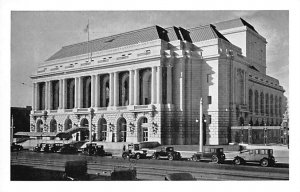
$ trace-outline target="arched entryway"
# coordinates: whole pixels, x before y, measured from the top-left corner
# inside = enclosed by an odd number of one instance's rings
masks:
[[[55,119],[52,119],[50,122],[50,132],[57,132],[57,123]]]
[[[89,121],[85,118],[83,118],[80,122],[80,127],[85,128],[87,129],[84,131],[80,131],[80,139],[81,141],[88,140],[89,134],[89,128],[88,130],[89,126]]]
[[[67,131],[67,130],[72,128],[72,123],[71,119],[66,119],[64,124],[64,128],[66,128],[63,130]]]
[[[84,127],[88,128],[89,124],[88,120],[85,118],[83,118],[80,123],[80,127]]]
[[[143,117],[139,119],[138,124],[137,138],[138,142],[148,141],[149,133],[149,131],[148,126],[149,128],[148,119],[145,117]]]
[[[127,123],[125,118],[121,118],[118,120],[117,127],[117,142],[126,142],[126,138],[127,134],[126,133],[127,127]]]
[[[42,132],[42,128],[41,128],[43,125],[43,121],[40,119],[38,119],[36,123],[36,132]]]
[[[107,139],[107,121],[103,118],[102,118],[98,120],[98,140],[101,141],[106,141]]]

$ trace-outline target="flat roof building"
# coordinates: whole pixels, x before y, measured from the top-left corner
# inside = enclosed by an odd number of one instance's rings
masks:
[[[31,132],[48,132],[59,133],[73,130],[73,140],[84,140],[88,138],[90,130],[92,140],[110,142],[133,142],[156,141],[162,144],[199,144],[199,123],[195,121],[199,116],[200,98],[203,98],[204,142],[211,145],[226,144],[230,142],[230,130],[231,126],[249,125],[278,125],[282,122],[284,90],[277,79],[271,77],[266,74],[266,39],[257,32],[254,27],[241,18],[237,19],[188,29],[180,27],[163,28],[159,26],[154,26],[63,47],[43,63],[38,66],[36,73],[31,76],[33,83],[33,108],[31,114]]]

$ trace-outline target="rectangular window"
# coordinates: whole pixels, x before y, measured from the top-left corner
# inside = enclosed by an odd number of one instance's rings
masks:
[[[207,96],[208,102],[208,104],[212,104],[212,96]]]

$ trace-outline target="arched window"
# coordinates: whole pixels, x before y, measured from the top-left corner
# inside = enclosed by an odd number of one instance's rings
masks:
[[[50,122],[50,132],[57,132],[57,123],[55,119],[52,119]]]
[[[264,115],[264,96],[263,92],[261,92],[260,97],[260,110],[262,115]]]
[[[36,123],[36,132],[42,132],[43,121],[40,119],[38,119]]]
[[[271,93],[270,100],[270,115],[273,116],[273,111],[274,107],[273,104],[274,106],[273,100],[273,96]]]
[[[249,111],[252,112],[253,112],[253,92],[250,88],[249,93],[249,97],[248,95],[249,98],[249,102],[248,100],[249,104]]]
[[[122,118],[118,120],[117,129],[117,142],[126,142],[127,132],[126,133],[127,129],[127,123],[125,118]]]
[[[265,100],[265,104],[266,108],[265,106],[266,111],[266,115],[269,115],[269,96],[270,95],[266,94]]]
[[[98,140],[101,141],[106,141],[107,139],[107,123],[106,119],[102,118],[100,120],[99,118],[98,125]]]
[[[255,114],[258,114],[258,109],[259,103],[258,105],[259,97],[258,99],[259,95],[257,89],[255,92]]]
[[[67,118],[65,121],[64,126],[64,131],[68,131],[67,130],[72,128],[72,123],[71,119]]]

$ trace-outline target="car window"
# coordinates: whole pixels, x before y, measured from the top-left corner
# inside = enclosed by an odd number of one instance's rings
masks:
[[[259,150],[255,150],[255,154],[259,154]]]
[[[253,150],[251,150],[250,149],[249,154],[253,154]]]

